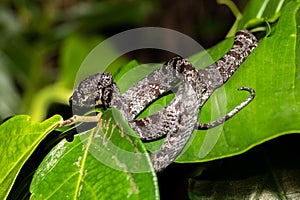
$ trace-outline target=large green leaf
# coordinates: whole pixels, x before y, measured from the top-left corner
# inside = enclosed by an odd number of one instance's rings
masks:
[[[299,132],[300,128],[297,123],[300,118],[298,112],[300,111],[297,87],[299,84],[299,77],[297,69],[297,65],[299,65],[299,53],[298,44],[296,15],[299,7],[299,1],[291,1],[283,7],[279,21],[274,25],[272,35],[263,39],[255,50],[225,86],[217,90],[201,110],[200,116],[201,122],[207,122],[215,120],[225,115],[228,111],[241,102],[250,94],[235,90],[242,86],[248,86],[254,88],[256,92],[256,97],[252,103],[223,125],[207,131],[195,131],[193,136],[182,154],[175,162],[202,162],[230,156],[242,153],[250,148],[273,138],[286,134]],[[152,70],[144,66],[140,66],[124,73],[123,69],[123,77],[117,81],[122,91],[128,88],[128,80],[133,84]],[[233,40],[232,38],[222,42],[208,51],[214,60],[218,59],[228,51]],[[154,107],[161,108],[169,102],[171,96],[166,96],[155,102],[144,111],[141,116],[145,116],[153,113],[158,110]],[[205,52],[201,52],[190,59],[198,69],[210,64],[206,58],[204,62],[201,60],[207,56]],[[159,147],[162,141],[157,141],[146,145],[152,152]],[[135,76],[138,72],[139,76]]]
[[[299,91],[299,60],[297,56],[299,41],[297,30],[297,26],[296,15],[300,6],[300,1],[290,1],[282,10],[281,16],[270,37],[264,38],[259,45],[237,72],[225,86],[226,96],[222,88],[216,92],[211,100],[201,111],[200,117],[202,121],[210,120],[212,113],[224,113],[218,106],[222,106],[227,100],[227,110],[231,109],[249,95],[241,92],[237,92],[235,89],[241,86],[248,86],[254,88],[256,92],[256,96],[253,102],[222,126],[206,131],[196,131],[189,143],[188,147],[176,162],[201,162],[234,155],[241,153],[256,145],[281,135],[300,132],[300,128],[299,124],[300,118],[299,112],[300,108]],[[213,107],[210,106],[213,102]]]
[[[47,134],[53,130],[57,125],[61,118],[60,116],[55,116],[41,123],[30,121],[30,117],[25,115],[22,115],[11,118],[0,126],[0,151],[1,155],[0,168],[0,199],[5,199],[7,196],[19,172],[23,165],[33,152],[41,141],[45,138]]]
[[[235,90],[242,86],[248,86],[254,88],[256,92],[256,97],[253,102],[222,126],[206,131],[196,131],[183,153],[176,162],[203,162],[239,154],[256,145],[281,135],[299,132],[300,128],[298,124],[300,117],[299,113],[300,105],[298,88],[300,79],[298,70],[299,61],[298,54],[299,37],[297,33],[297,24],[296,17],[300,5],[300,1],[289,1],[284,6],[278,22],[274,25],[270,36],[262,40],[256,49],[226,85],[215,92],[209,101],[201,110],[200,117],[204,123],[219,118],[246,98],[249,94]],[[151,167],[150,160],[140,140],[134,136],[127,124],[110,111],[104,114],[101,128],[94,128],[76,137],[72,143],[62,142],[55,148],[50,153],[43,162],[35,175],[34,180],[31,186],[32,198],[41,199],[72,198],[111,199],[130,198],[135,199],[158,199],[158,192],[156,178]],[[131,63],[128,68],[132,73],[122,70],[122,75],[118,77],[118,83],[122,91],[129,87],[128,80],[133,84],[146,75],[153,69],[147,69],[142,67],[132,68],[136,63]],[[230,47],[233,39],[228,39],[209,51],[214,60],[221,57]],[[170,95],[161,99],[146,109],[147,114],[155,112],[157,107],[163,106],[169,101]],[[139,152],[145,159],[143,163],[147,170],[136,170],[137,165],[136,156],[132,157],[128,156]],[[191,60],[194,64],[203,58],[203,53],[194,56]],[[117,124],[113,121],[113,117],[122,122]],[[202,66],[196,64],[197,68]]]
[[[159,197],[156,176],[151,165],[151,160],[142,143],[134,134],[134,133],[125,122],[121,120],[119,113],[114,110],[108,110],[102,117],[100,124],[95,128],[89,130],[75,137],[74,141],[70,143],[63,141],[56,146],[48,155],[44,160],[38,169],[31,185],[32,199],[115,199],[158,199]],[[118,125],[113,119],[117,119]]]
[[[75,34],[68,36],[63,42],[60,54],[59,66],[60,68],[60,79],[58,84],[60,84],[65,87],[68,88],[73,88],[76,75],[77,72],[80,66],[80,63],[82,63],[84,59],[88,54],[99,42],[103,40],[103,38],[99,37],[88,38],[88,39],[76,34]]]
[[[258,144],[284,134],[299,132],[298,121],[300,117],[298,113],[299,109],[297,97],[298,93],[297,86],[299,79],[297,75],[297,52],[299,51],[297,46],[297,29],[296,16],[299,6],[298,1],[291,1],[284,6],[279,21],[274,27],[271,36],[263,39],[255,50],[238,71],[225,86],[217,90],[206,104],[201,110],[200,117],[202,122],[208,122],[220,118],[227,112],[245,99],[249,95],[245,92],[240,92],[235,90],[242,86],[246,86],[253,87],[256,92],[256,97],[253,102],[222,126],[206,131],[196,131],[190,141],[180,158],[176,162],[201,162],[239,154]],[[118,82],[122,90],[124,86],[128,85],[126,81],[135,82],[151,71],[144,66],[140,66],[123,74],[123,76]],[[232,39],[222,42],[214,48],[208,51],[214,60],[221,57],[230,47]],[[163,108],[169,101],[169,96],[161,98],[146,109],[142,116],[151,114],[157,110],[155,107]],[[191,61],[196,64],[197,68],[203,67],[208,62],[198,62],[207,55],[203,52],[192,57]],[[154,147],[148,144],[149,147],[152,151]],[[154,144],[156,150],[158,145]],[[135,76],[138,72],[139,76]]]

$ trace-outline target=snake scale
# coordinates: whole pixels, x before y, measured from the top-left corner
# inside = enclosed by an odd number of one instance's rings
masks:
[[[202,69],[198,70],[186,59],[179,57],[172,58],[164,65],[151,73],[121,95],[119,95],[119,89],[111,74],[106,72],[100,72],[90,76],[80,82],[70,99],[70,105],[79,108],[93,108],[99,106],[106,108],[115,108],[119,110],[124,118],[139,137],[144,141],[154,140],[165,136],[166,138],[159,151],[152,156],[152,161],[155,171],[161,171],[174,161],[180,153],[189,139],[195,129],[208,129],[217,126],[230,118],[249,103],[255,96],[253,89],[246,87],[239,88],[239,90],[246,90],[251,94],[247,99],[219,120],[206,124],[202,124],[198,123],[198,116],[201,108],[209,98],[214,91],[228,81],[244,60],[248,57],[258,44],[256,38],[249,32],[245,30],[241,30],[236,33],[232,48],[220,59],[210,66]],[[154,114],[141,119],[135,119],[150,103],[176,86],[181,82],[173,99],[165,108]]]

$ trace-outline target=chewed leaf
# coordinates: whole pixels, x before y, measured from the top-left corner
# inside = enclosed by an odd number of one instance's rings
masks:
[[[109,110],[102,115],[102,119],[96,127],[81,134],[75,137],[74,141],[70,143],[63,141],[54,148],[44,160],[35,174],[33,182],[31,186],[31,191],[33,194],[32,199],[63,199],[67,198],[94,199],[122,199],[126,198],[135,199],[158,199],[158,189],[156,180],[156,176],[152,168],[151,161],[141,141],[136,136],[125,133],[130,133],[134,134],[127,124],[120,118],[120,114],[115,110]]]

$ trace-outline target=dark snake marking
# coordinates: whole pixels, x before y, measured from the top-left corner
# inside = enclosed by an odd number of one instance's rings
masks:
[[[251,92],[251,96],[221,119],[208,124],[198,124],[198,117],[199,111],[215,89],[221,86],[229,79],[242,63],[251,53],[258,43],[254,36],[248,31],[243,30],[237,32],[233,45],[229,52],[211,66],[198,70],[187,60],[179,57],[172,58],[164,65],[150,74],[145,78],[141,80],[120,96],[118,86],[113,81],[111,74],[105,72],[101,72],[91,76],[82,81],[75,90],[70,100],[71,105],[79,108],[86,107],[92,108],[100,105],[106,108],[112,107],[119,109],[125,119],[136,133],[143,140],[152,140],[162,137],[166,135],[166,139],[161,148],[154,156],[152,161],[155,170],[160,171],[172,163],[180,153],[190,137],[194,129],[206,129],[214,127],[222,123],[234,115],[251,101],[254,97],[254,92],[251,88],[243,87],[239,89]],[[159,96],[170,90],[180,81],[182,82],[173,100],[166,107],[155,114],[138,120],[134,118],[148,105]]]

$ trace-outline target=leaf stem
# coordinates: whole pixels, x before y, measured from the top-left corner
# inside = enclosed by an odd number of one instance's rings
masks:
[[[230,37],[234,36],[237,28],[238,24],[242,17],[242,14],[234,2],[230,0],[217,0],[217,3],[226,5],[231,11],[235,17],[236,19],[236,20],[233,25],[232,27],[226,36],[226,37]]]

